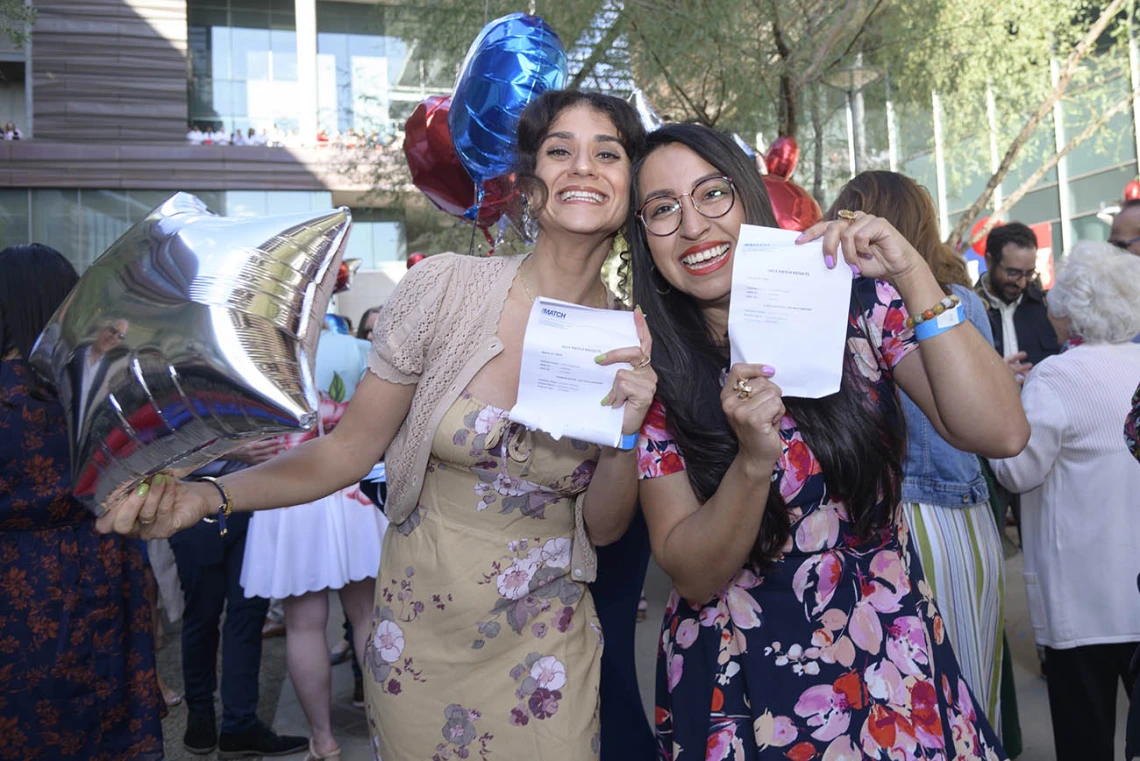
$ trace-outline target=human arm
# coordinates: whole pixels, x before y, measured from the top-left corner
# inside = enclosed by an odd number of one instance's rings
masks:
[[[1029,437],[1029,427],[1020,405],[1017,386],[1008,367],[972,324],[963,324],[922,341],[920,350],[903,357],[894,368],[895,383],[920,407],[940,435],[955,448],[989,457],[1009,457],[1022,450]],[[921,255],[884,219],[856,211],[854,219],[818,223],[804,232],[801,242],[822,238],[825,255],[840,253],[853,265],[865,276],[886,280],[895,287],[911,314],[920,314],[946,297]]]
[[[602,451],[592,479],[584,497],[582,507],[587,533],[594,546],[604,546],[620,539],[628,528],[637,507],[638,488],[637,477],[637,449],[628,450],[606,447]],[[645,359],[651,357],[652,341],[643,313],[637,308],[633,315],[641,345],[607,352],[597,361],[604,365],[628,363],[632,369],[619,369],[610,393],[602,401],[615,408],[624,407],[622,435],[637,434],[655,395],[657,375],[650,365],[639,367]]]
[[[1032,434],[1026,447],[1016,456],[1003,459],[988,459],[999,484],[1016,493],[1023,493],[1041,485],[1053,467],[1059,455],[1066,423],[1065,409],[1047,377],[1039,372],[1030,377],[1023,389],[1021,399],[1032,430]]]
[[[407,415],[416,386],[392,383],[369,373],[358,387],[342,420],[329,435],[311,440],[253,467],[226,476],[220,480],[230,493],[235,511],[248,511],[281,507],[310,502],[358,482],[382,456]],[[145,539],[166,537],[215,513],[220,505],[220,496],[213,484],[156,479],[146,489],[140,488],[112,507],[96,522],[99,531],[138,535]]]
[[[778,429],[784,412],[780,388],[766,379],[769,373],[757,365],[734,365],[721,393],[722,407],[739,443],[738,451],[715,492],[703,505],[696,496],[684,471],[683,461],[671,442],[656,442],[667,449],[667,456],[650,468],[641,468],[653,475],[640,481],[641,504],[648,526],[655,560],[673,581],[680,595],[693,602],[706,602],[737,573],[749,556],[761,527],[774,467],[783,449]],[[734,388],[742,378],[753,386],[752,396],[742,398]],[[646,431],[653,431],[647,422]]]

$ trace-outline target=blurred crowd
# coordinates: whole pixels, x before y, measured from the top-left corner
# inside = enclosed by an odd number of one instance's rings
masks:
[[[301,147],[306,144],[296,129],[283,129],[276,126],[259,130],[250,126],[245,132],[240,129],[228,132],[219,126],[193,124],[185,137],[190,145],[270,146],[275,147]],[[402,143],[402,135],[398,134],[386,136],[375,130],[353,129],[344,132],[321,130],[316,135],[316,145],[349,148],[383,149]]]

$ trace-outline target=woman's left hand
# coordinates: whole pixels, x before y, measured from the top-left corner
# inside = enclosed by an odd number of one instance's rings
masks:
[[[634,312],[634,319],[640,345],[636,347],[628,347],[609,351],[597,358],[598,364],[605,365],[628,363],[633,369],[619,369],[610,393],[601,401],[602,405],[624,409],[622,433],[628,435],[639,431],[656,392],[657,376],[649,361],[651,357],[652,339],[643,313],[638,307]]]
[[[854,212],[854,219],[841,218],[831,221],[822,221],[809,228],[797,239],[797,243],[804,243],[822,238],[825,261],[838,262],[841,255],[857,275],[881,279],[894,282],[925,266],[925,262],[909,242],[885,219],[862,212]]]

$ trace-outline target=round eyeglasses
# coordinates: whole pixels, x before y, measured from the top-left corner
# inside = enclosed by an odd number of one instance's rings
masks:
[[[660,237],[671,235],[680,228],[683,218],[683,210],[681,198],[688,197],[694,209],[705,218],[714,219],[725,216],[733,207],[735,202],[735,189],[732,179],[726,176],[715,176],[703,180],[694,185],[691,191],[678,197],[666,195],[654,197],[645,202],[638,211],[638,216],[648,233]]]

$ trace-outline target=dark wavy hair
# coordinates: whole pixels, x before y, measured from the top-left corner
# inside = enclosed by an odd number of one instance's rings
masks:
[[[1004,246],[1011,243],[1026,248],[1037,249],[1038,243],[1035,233],[1025,224],[1018,222],[1010,222],[993,228],[986,238],[985,252],[995,266],[1001,263]]]
[[[634,167],[627,237],[631,245],[634,296],[647,315],[654,342],[654,365],[658,375],[657,395],[666,407],[666,426],[686,460],[688,480],[701,503],[712,497],[737,453],[739,446],[720,404],[721,376],[730,361],[726,338],[711,335],[697,302],[664,281],[654,266],[645,231],[633,212],[642,205],[637,181],[645,161],[656,149],[673,144],[684,145],[733,180],[738,202],[743,204],[746,224],[777,226],[763,181],[752,162],[728,136],[696,124],[679,124],[662,127],[649,135],[645,153]],[[845,502],[858,539],[864,540],[889,524],[900,495],[905,429],[894,393],[876,405],[868,381],[855,369],[853,357],[846,353],[841,391],[823,399],[784,398],[785,408],[822,467],[828,498]],[[769,567],[777,559],[791,531],[788,508],[777,487],[770,488],[761,526],[750,557],[759,568]],[[852,308],[861,310],[858,293],[874,283],[864,280],[865,288],[854,288]]]
[[[70,262],[57,251],[45,245],[32,243],[8,247],[0,253],[0,356],[5,356],[14,348],[26,361],[38,336],[50,318],[78,281],[78,275]]]
[[[530,213],[537,215],[547,201],[549,190],[535,172],[539,150],[552,124],[565,109],[584,104],[607,116],[617,130],[619,141],[632,163],[640,158],[645,146],[646,133],[639,115],[630,103],[619,98],[598,93],[573,90],[547,90],[529,104],[520,117],[517,133],[517,151],[513,169],[518,186],[530,204]],[[619,289],[628,292],[629,251],[627,245],[616,252],[621,262],[619,266]],[[520,198],[511,213],[517,218],[523,204]]]
[[[620,142],[631,162],[636,161],[643,152],[646,134],[636,110],[627,102],[619,98],[598,93],[572,90],[547,90],[527,106],[520,117],[517,133],[517,150],[513,170],[519,187],[528,196],[533,214],[537,214],[547,200],[548,189],[535,172],[539,150],[552,124],[565,109],[583,104],[608,117],[617,131]]]

